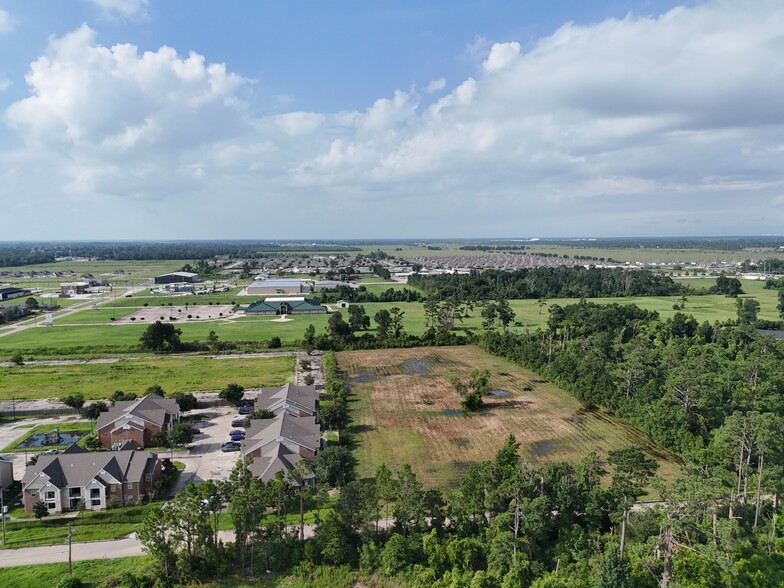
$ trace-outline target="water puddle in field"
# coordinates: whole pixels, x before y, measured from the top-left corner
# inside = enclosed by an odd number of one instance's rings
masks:
[[[557,450],[558,446],[558,442],[554,440],[541,440],[531,444],[531,452],[538,457],[544,457]]]
[[[457,409],[445,409],[441,412],[443,416],[452,417],[462,416],[464,415],[464,411]]]
[[[512,394],[510,392],[505,390],[498,389],[496,390],[492,390],[489,392],[489,396],[497,398],[503,398],[508,397]]]
[[[401,364],[400,368],[403,373],[407,375],[425,375],[430,373],[430,360],[409,360]]]
[[[356,376],[348,378],[349,383],[364,383],[369,382],[375,379],[375,375],[371,372],[366,370],[361,370]]]

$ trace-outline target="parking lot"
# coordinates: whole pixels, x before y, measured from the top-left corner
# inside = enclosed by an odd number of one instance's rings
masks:
[[[203,409],[197,409],[188,414],[192,416],[203,415],[210,420],[198,421],[195,425],[199,431],[195,436],[189,450],[185,451],[174,452],[174,460],[185,462],[185,469],[174,491],[178,491],[191,481],[197,484],[209,479],[218,480],[227,480],[241,452],[221,452],[221,446],[229,440],[229,433],[233,428],[230,422],[239,415],[236,407],[211,407]]]

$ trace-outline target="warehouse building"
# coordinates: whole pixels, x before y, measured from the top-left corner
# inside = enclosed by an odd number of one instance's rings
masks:
[[[299,279],[267,279],[269,280],[255,281],[246,288],[246,293],[251,296],[262,295],[289,294],[306,294],[310,292],[310,288]]]
[[[190,272],[174,272],[155,277],[154,280],[155,284],[189,283],[195,283],[202,282],[198,274]]]

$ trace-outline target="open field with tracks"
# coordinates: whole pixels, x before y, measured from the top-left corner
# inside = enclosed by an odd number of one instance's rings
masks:
[[[351,407],[358,446],[359,476],[372,476],[376,468],[384,462],[395,471],[407,462],[428,486],[453,487],[461,473],[472,464],[492,458],[510,433],[520,442],[522,458],[536,465],[559,461],[576,462],[592,450],[605,457],[608,450],[638,444],[661,464],[660,474],[671,480],[678,475],[679,467],[675,457],[657,446],[645,435],[624,421],[600,411],[587,410],[573,396],[509,361],[488,354],[473,346],[343,352],[338,354],[338,364],[351,388]],[[465,415],[460,409],[460,398],[449,381],[454,376],[466,380],[472,369],[486,369],[491,371],[490,387],[494,394],[485,398],[485,407],[481,414]]]
[[[88,399],[106,398],[116,390],[135,393],[141,396],[148,387],[158,383],[168,394],[179,391],[185,392],[219,390],[229,383],[237,383],[247,388],[282,385],[292,379],[294,366],[294,356],[259,357],[223,356],[219,358],[178,356],[140,359],[120,359],[103,363],[40,365],[24,365],[0,368],[0,379],[4,383],[0,389],[0,399],[10,399],[59,398],[79,391]]]

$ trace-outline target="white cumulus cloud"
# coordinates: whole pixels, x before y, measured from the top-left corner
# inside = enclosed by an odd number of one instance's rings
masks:
[[[477,40],[468,47],[471,74],[448,85],[441,78],[430,83],[424,98],[414,90],[393,90],[361,109],[339,112],[253,113],[243,99],[244,78],[194,52],[185,56],[168,47],[142,53],[133,45],[101,46],[88,26],[51,41],[47,53],[32,63],[26,79],[31,95],[9,107],[4,118],[25,144],[25,149],[0,154],[0,200],[12,202],[10,186],[30,194],[65,194],[69,203],[87,199],[98,210],[107,194],[130,218],[165,228],[165,215],[180,214],[208,236],[213,224],[232,227],[231,235],[260,237],[258,220],[281,198],[295,196],[305,203],[273,227],[277,237],[308,233],[339,237],[347,219],[386,219],[376,236],[425,236],[442,226],[444,235],[538,235],[672,233],[700,224],[713,233],[776,232],[784,225],[784,140],[784,64],[784,4],[777,0],[742,3],[718,0],[689,8],[678,8],[657,16],[630,16],[587,25],[569,23],[522,48],[521,39]],[[127,203],[143,199],[153,204],[142,213]]]

